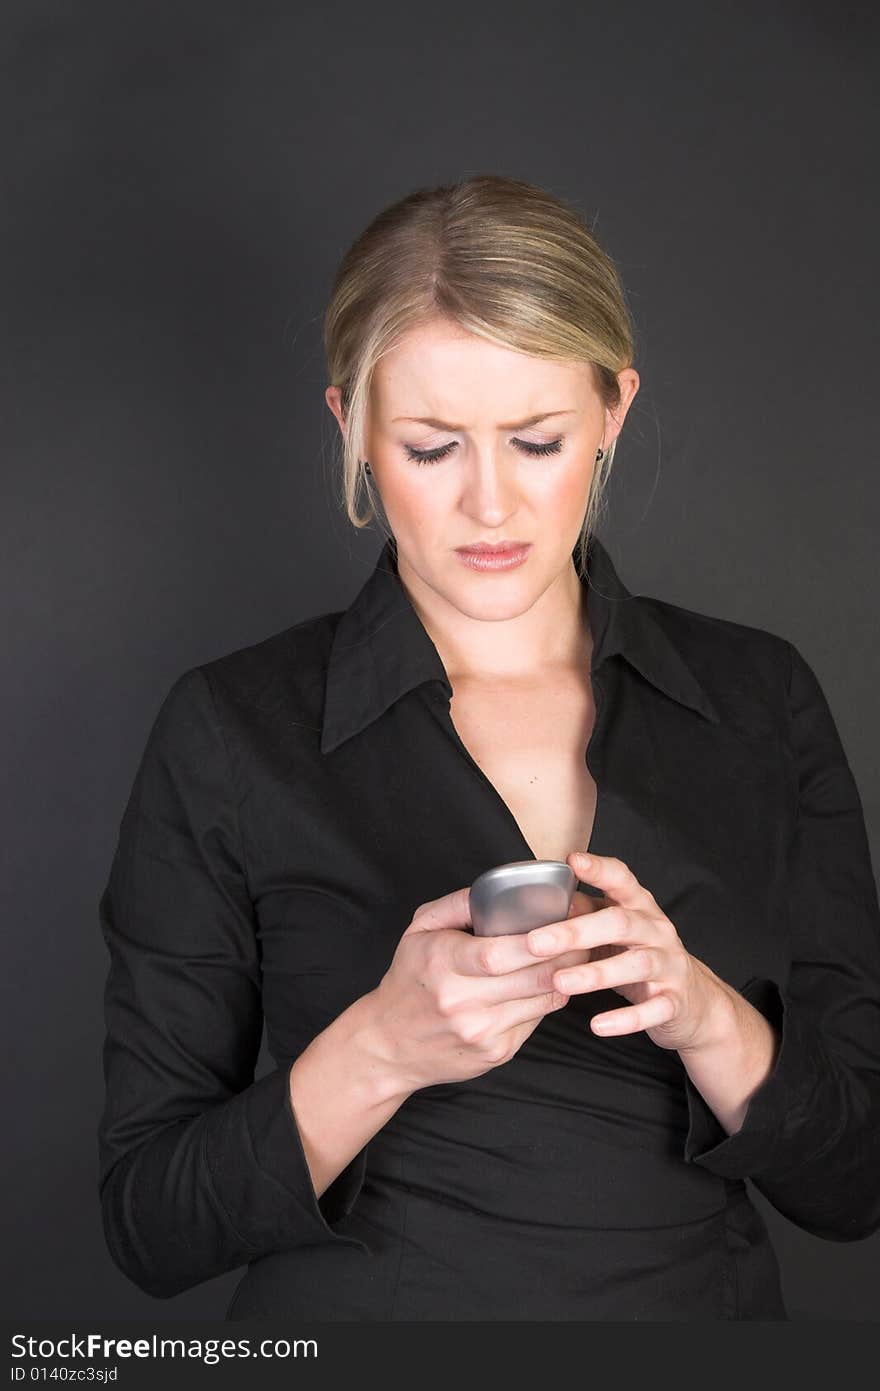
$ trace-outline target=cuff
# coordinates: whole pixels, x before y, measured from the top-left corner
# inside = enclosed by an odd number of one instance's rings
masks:
[[[738,992],[768,1020],[780,1036],[780,1044],[772,1072],[751,1097],[740,1129],[731,1136],[727,1133],[686,1072],[684,1076],[689,1118],[689,1127],[684,1146],[684,1161],[701,1165],[722,1178],[741,1179],[770,1166],[785,1141],[787,1127],[797,1115],[803,1112],[814,1089],[815,1068],[821,1066],[820,1060],[812,1057],[810,1042],[792,1016],[789,1002],[775,981],[765,978],[751,978]]]
[[[350,1212],[363,1184],[368,1146],[364,1146],[318,1198],[316,1194],[291,1103],[288,1063],[261,1078],[210,1114],[206,1131],[206,1159],[216,1196],[239,1237],[253,1247],[256,1255],[269,1250],[308,1244],[345,1241],[366,1249],[361,1241],[335,1233],[332,1225]]]

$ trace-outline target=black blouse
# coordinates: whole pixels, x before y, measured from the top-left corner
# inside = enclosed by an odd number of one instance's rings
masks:
[[[180,675],[158,709],[126,808],[99,916],[111,963],[105,990],[105,1106],[99,1129],[100,1191],[106,1240],[116,1265],[148,1294],[164,1299],[247,1263],[226,1318],[283,1315],[322,1320],[605,1320],[786,1319],[776,1255],[744,1179],[803,1231],[837,1242],[864,1239],[880,1227],[880,913],[860,797],[821,687],[801,652],[779,635],[627,592],[599,540],[590,541],[587,578],[597,716],[588,754],[599,797],[590,849],[625,860],[674,924],[687,949],[758,1007],[782,1034],[773,1072],[752,1097],[741,1130],[729,1137],[690,1080],[677,1053],[654,1045],[645,1033],[597,1038],[588,1019],[625,1003],[615,990],[579,994],[543,1019],[513,1058],[470,1081],[417,1089],[317,1199],[288,1095],[288,1068],[311,1039],[381,979],[417,906],[469,883],[491,865],[534,857],[510,809],[464,747],[450,719],[451,682],[398,576],[391,541],[348,610],[320,615]],[[274,1069],[254,1080],[264,1021]]]

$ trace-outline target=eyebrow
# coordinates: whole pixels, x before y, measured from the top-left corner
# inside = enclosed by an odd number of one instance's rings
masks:
[[[505,430],[511,430],[526,429],[548,418],[577,413],[573,410],[564,410],[538,414],[520,422],[500,425],[498,428]],[[391,423],[402,421],[425,424],[437,429],[453,431],[465,431],[467,426],[452,424],[434,418],[422,417],[395,417]]]

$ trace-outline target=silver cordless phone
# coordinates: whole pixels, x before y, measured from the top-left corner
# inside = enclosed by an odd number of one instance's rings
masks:
[[[567,919],[578,878],[566,862],[547,860],[525,860],[501,865],[480,874],[470,887],[470,915],[475,935],[496,935],[527,932],[536,927]]]

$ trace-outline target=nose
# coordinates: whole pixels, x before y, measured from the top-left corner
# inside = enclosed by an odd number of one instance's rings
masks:
[[[500,526],[517,509],[519,497],[515,461],[503,457],[503,451],[492,444],[480,449],[474,449],[464,464],[462,475],[462,506],[464,511],[485,526]]]

